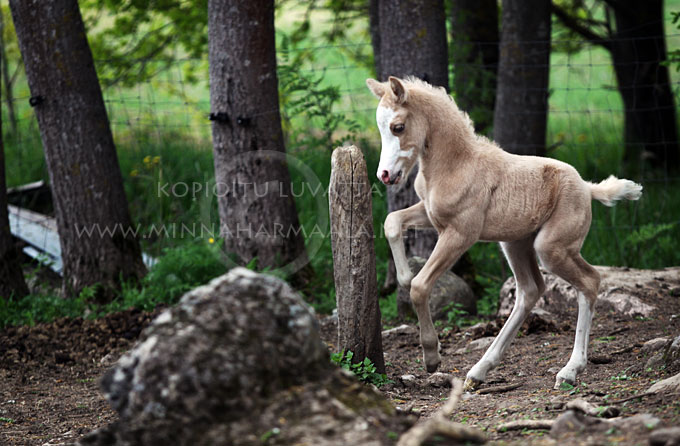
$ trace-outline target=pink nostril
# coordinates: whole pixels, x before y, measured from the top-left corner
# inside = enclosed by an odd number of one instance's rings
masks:
[[[389,181],[389,172],[387,170],[383,170],[381,176],[382,181],[385,182]]]

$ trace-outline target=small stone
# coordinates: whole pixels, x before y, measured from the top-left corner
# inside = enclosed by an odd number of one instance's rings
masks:
[[[485,349],[491,345],[495,338],[493,337],[483,337],[470,342],[467,347],[467,351],[473,351]]]
[[[481,322],[469,327],[465,331],[465,336],[473,338],[477,338],[482,337],[487,330],[489,323],[487,322]]]
[[[401,325],[387,330],[382,331],[382,336],[385,337],[390,336],[413,335],[418,334],[418,329],[414,326],[406,324]]]
[[[432,374],[427,378],[427,385],[431,387],[442,388],[451,387],[453,375],[445,373],[440,372],[436,372]]]
[[[103,357],[102,357],[99,364],[105,367],[109,367],[114,364],[117,360],[119,355],[114,352],[110,352]]]
[[[649,438],[649,444],[652,446],[675,446],[680,445],[680,427],[672,427],[668,428],[664,428],[656,430],[652,432]]]
[[[407,375],[403,375],[399,378],[403,385],[407,387],[414,387],[416,384],[416,378],[414,375],[410,374],[405,374]]]
[[[559,396],[550,399],[549,406],[550,410],[558,410],[563,408],[565,404],[565,401],[563,397]]]

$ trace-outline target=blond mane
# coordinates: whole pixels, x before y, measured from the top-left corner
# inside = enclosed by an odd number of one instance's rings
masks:
[[[448,93],[444,87],[438,86],[434,86],[427,82],[413,76],[408,76],[405,80],[405,84],[411,93],[415,92],[415,98],[419,97],[432,98],[444,105],[444,109],[449,108],[454,115],[458,115],[461,121],[467,129],[469,129],[476,138],[481,138],[485,140],[487,139],[480,135],[476,135],[474,129],[474,124],[468,113],[460,109],[457,105],[453,97]]]

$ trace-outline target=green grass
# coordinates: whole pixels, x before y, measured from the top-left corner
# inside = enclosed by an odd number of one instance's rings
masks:
[[[0,299],[0,328],[17,325],[33,325],[64,317],[84,317],[94,318],[100,315],[123,310],[133,307],[151,312],[158,304],[174,305],[184,293],[196,287],[204,284],[228,270],[228,263],[218,247],[218,243],[210,243],[203,240],[193,240],[173,248],[166,248],[158,261],[144,278],[139,285],[124,284],[119,297],[106,305],[93,304],[94,288],[86,288],[76,297],[67,300],[58,296],[56,292],[32,295],[21,298]]]
[[[315,231],[315,225],[328,220],[327,198],[331,149],[349,136],[365,153],[369,178],[374,187],[373,208],[378,285],[384,281],[389,251],[381,230],[386,214],[385,189],[375,178],[380,143],[373,119],[376,102],[365,87],[364,80],[373,73],[357,63],[351,52],[367,48],[366,23],[357,23],[344,47],[318,47],[327,16],[320,16],[307,39],[285,49],[285,35],[296,21],[288,16],[278,21],[282,31],[277,37],[281,61],[293,75],[279,77],[283,83],[300,76],[316,83],[315,92],[333,86],[341,93],[332,103],[332,111],[344,116],[334,133],[326,135],[323,127],[328,110],[313,100],[324,100],[329,93],[310,94],[304,90],[292,90],[280,97],[288,154],[315,173],[324,194],[306,193],[295,198],[316,278],[304,295],[319,312],[329,313],[335,306],[331,248],[327,225]],[[215,197],[167,197],[158,191],[157,183],[213,184],[214,179],[209,120],[209,91],[206,78],[194,84],[187,82],[183,73],[186,64],[205,64],[205,61],[178,61],[176,68],[134,88],[105,90],[105,94],[130,210],[134,220],[147,229],[166,223],[217,226],[219,221]],[[598,181],[611,174],[626,176],[629,169],[623,162],[621,102],[607,52],[596,48],[586,48],[575,55],[552,54],[547,145],[555,147],[548,155],[574,165],[586,180]],[[583,248],[583,255],[590,263],[649,268],[680,264],[680,251],[674,249],[680,236],[680,197],[677,179],[667,179],[653,172],[642,172],[645,189],[641,201],[620,203],[615,209],[593,204],[593,225]],[[108,307],[95,310],[106,311],[133,305],[148,309],[161,302],[173,303],[181,293],[224,271],[224,264],[208,240],[209,234],[199,238],[151,237],[141,240],[146,251],[162,259],[139,288],[125,287],[120,298]],[[8,124],[4,126],[8,184],[12,186],[47,178],[37,125],[26,99],[30,95],[23,79],[19,79],[16,91],[19,134],[11,135]],[[44,322],[54,317],[82,315],[89,307],[85,296],[65,301],[52,296],[33,296],[19,301],[5,301],[0,308],[0,325]],[[478,243],[470,251],[484,294],[478,304],[481,315],[495,312],[500,287],[510,272],[496,244]],[[379,302],[385,320],[396,318],[395,293]],[[301,190],[309,180],[301,169],[293,167],[290,171],[294,189]],[[323,110],[318,116],[305,111],[299,104]],[[680,38],[668,39],[669,50],[680,46]],[[680,9],[680,1],[667,2],[667,9]],[[3,106],[3,123],[9,122]]]

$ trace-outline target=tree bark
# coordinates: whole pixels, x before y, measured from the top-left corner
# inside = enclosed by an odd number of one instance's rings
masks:
[[[377,70],[379,79],[384,81],[390,76],[405,77],[411,75],[418,77],[432,84],[449,89],[448,74],[448,61],[444,5],[442,0],[431,0],[421,1],[409,0],[398,2],[387,0],[379,0],[377,8],[377,20],[379,32],[379,39],[373,39],[374,50],[379,56]],[[420,256],[428,259],[437,240],[436,231],[417,231],[409,230],[404,237],[407,256]],[[408,207],[420,201],[413,187],[417,171],[416,166],[402,188],[398,190],[387,188],[388,211],[391,212]],[[412,313],[408,291],[399,286],[398,305],[400,317]],[[375,48],[376,40],[380,47]]]
[[[354,355],[352,359],[355,363],[363,361],[367,357],[373,361],[379,373],[385,373],[381,333],[381,317],[378,299],[374,244],[371,190],[371,186],[367,176],[364,156],[358,148],[353,146],[337,148],[333,153],[331,175],[329,189],[329,205],[331,224],[331,236],[338,316],[338,348],[345,351],[352,351]]]
[[[382,77],[382,70],[380,60],[380,37],[379,14],[381,0],[369,0],[369,30],[374,58],[374,66],[377,77]]]
[[[652,166],[668,171],[680,168],[680,147],[678,139],[676,108],[668,67],[662,63],[667,60],[663,14],[663,0],[651,0],[640,2],[633,0],[623,0],[613,3],[616,28],[611,44],[611,52],[619,90],[624,104],[624,137],[626,161],[634,165],[647,158]]]
[[[24,297],[29,291],[24,280],[19,258],[19,253],[15,245],[10,229],[9,223],[7,193],[5,171],[4,142],[2,124],[2,114],[1,105],[2,101],[0,101],[0,299],[3,298],[7,299],[11,296],[18,298]]]
[[[280,119],[277,82],[273,0],[225,1],[210,0],[209,5],[209,41],[211,112],[215,170],[218,196],[218,205],[226,251],[236,254],[240,263],[245,264],[256,258],[258,267],[279,267],[292,275],[295,282],[304,282],[311,271],[306,252],[294,201],[290,192],[291,186]]]
[[[13,80],[9,74],[9,70],[8,61],[4,38],[4,13],[0,13],[0,45],[2,70],[0,72],[4,83],[5,101],[7,105],[8,115],[13,135],[17,135],[17,119],[14,105],[13,86]]]
[[[512,153],[527,155],[545,155],[546,149],[545,145],[548,107],[548,95],[551,19],[550,2],[543,0],[502,0],[502,27],[496,103],[494,117],[494,139],[504,149]]]
[[[453,66],[453,89],[457,104],[463,110],[469,113],[475,125],[476,132],[488,133],[492,127],[496,94],[496,81],[499,57],[499,42],[498,9],[497,0],[453,0],[451,10],[451,24],[452,46],[451,51]]]
[[[121,280],[136,280],[144,274],[145,270],[138,241],[129,231],[131,223],[120,170],[107,114],[77,0],[50,2],[35,0],[11,0],[10,5],[32,97],[31,101],[36,113],[47,162],[60,238],[65,276],[64,287],[67,295],[77,293],[85,286],[100,284],[98,297],[103,300],[111,299]]]

